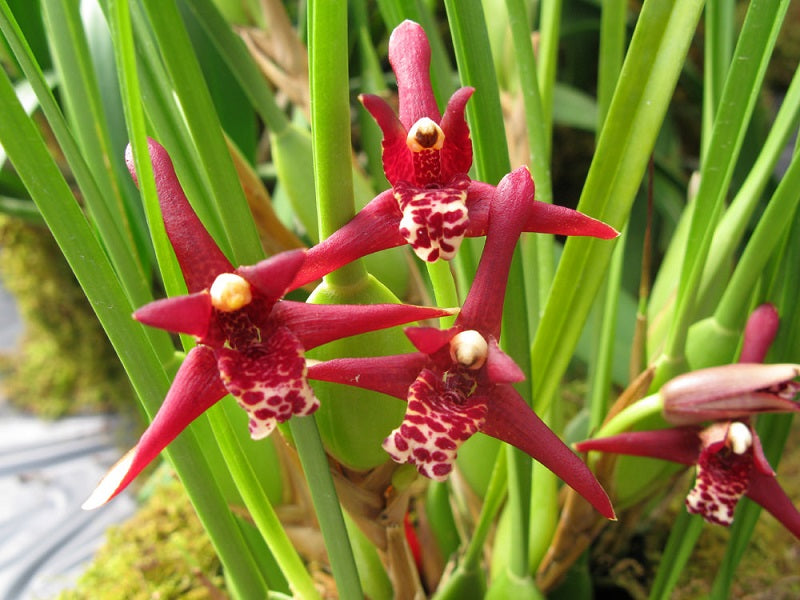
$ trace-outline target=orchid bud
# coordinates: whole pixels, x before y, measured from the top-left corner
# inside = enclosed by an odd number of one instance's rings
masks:
[[[792,412],[800,410],[800,404],[794,398],[800,390],[800,382],[795,380],[800,374],[800,364],[773,364],[739,363],[708,368],[683,374],[666,383],[661,390],[664,417],[673,424],[682,425],[696,424],[711,420],[727,420],[741,418],[765,412]]]

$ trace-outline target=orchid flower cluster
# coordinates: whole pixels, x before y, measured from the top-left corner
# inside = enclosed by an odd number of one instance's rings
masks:
[[[362,101],[383,130],[383,166],[392,188],[380,194],[342,228],[311,249],[284,252],[251,266],[233,267],[196,216],[179,183],[166,151],[153,140],[149,146],[164,224],[188,288],[188,295],[155,301],[135,311],[134,318],[146,325],[193,336],[198,344],[188,352],[157,415],[138,442],[110,471],[84,505],[85,509],[100,506],[122,491],[168,444],[196,418],[230,393],[248,414],[251,438],[262,439],[291,417],[311,415],[320,406],[309,380],[331,381],[382,392],[407,401],[406,417],[382,444],[394,461],[413,464],[424,476],[441,481],[451,473],[459,446],[478,431],[512,444],[545,465],[590,501],[604,517],[615,518],[608,496],[583,462],[542,422],[512,385],[525,377],[512,358],[500,349],[500,327],[506,283],[515,246],[523,231],[615,238],[614,228],[576,211],[536,201],[530,172],[524,167],[512,171],[496,186],[469,179],[472,149],[464,111],[473,89],[464,87],[453,95],[442,117],[436,106],[429,77],[430,47],[421,26],[407,20],[392,33],[388,55],[398,81],[399,116],[378,96],[362,96]],[[418,351],[408,354],[362,358],[339,358],[323,362],[306,361],[305,352],[331,341],[379,329],[454,314],[456,310],[395,304],[323,306],[285,300],[284,295],[368,254],[407,243],[423,261],[451,260],[466,237],[486,236],[485,246],[474,282],[452,327],[410,326],[404,331]]]

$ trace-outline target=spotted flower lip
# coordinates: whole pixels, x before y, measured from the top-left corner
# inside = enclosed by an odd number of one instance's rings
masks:
[[[798,412],[800,406],[794,399],[800,391],[800,384],[793,380],[800,375],[800,365],[742,362],[735,364],[709,368],[682,375],[666,383],[661,390],[665,418],[676,426],[662,430],[633,432],[579,442],[575,447],[579,452],[598,451],[660,459],[697,467],[696,483],[686,498],[686,509],[710,522],[727,526],[733,522],[735,508],[741,496],[747,496],[770,512],[793,534],[800,540],[800,513],[780,486],[765,455],[758,435],[750,423],[751,417],[767,412]],[[741,358],[750,361],[762,361],[777,331],[778,315],[772,305],[762,305],[751,315],[746,328]]]
[[[470,179],[468,174],[473,158],[469,129],[464,116],[466,105],[474,90],[468,86],[454,92],[442,116],[435,101],[430,78],[430,47],[423,28],[411,21],[404,21],[392,33],[389,45],[389,59],[397,78],[399,105],[397,114],[382,97],[363,94],[361,101],[383,130],[383,157],[384,171],[393,188],[377,195],[344,227],[310,250],[306,260],[292,285],[299,286],[314,280],[336,259],[339,266],[362,256],[385,249],[409,244],[421,260],[432,262],[439,259],[451,260],[464,237],[478,237],[486,235],[491,202],[496,186]],[[523,222],[523,231],[564,235],[577,235],[611,239],[618,235],[616,229],[570,208],[534,201]],[[409,143],[409,134],[421,126],[425,133],[420,143]]]
[[[111,469],[84,505],[88,509],[102,505],[116,495],[180,433],[201,414],[229,393],[249,415],[250,436],[258,440],[270,434],[276,425],[295,415],[304,416],[313,413],[320,405],[306,379],[305,351],[341,338],[416,321],[452,314],[453,310],[393,304],[359,305],[318,305],[282,300],[305,259],[306,250],[286,251],[251,266],[234,268],[207,232],[186,199],[165,149],[150,139],[149,146],[164,223],[188,287],[188,295],[154,301],[135,311],[134,319],[151,326],[196,337],[198,344],[187,353],[163,404],[136,446]]]
[[[443,481],[450,473],[460,444],[478,431],[516,446],[546,466],[582,495],[606,517],[614,519],[614,511],[605,492],[587,467],[532,410],[512,385],[525,377],[514,361],[498,347],[502,309],[511,258],[527,216],[534,208],[532,179],[524,166],[506,176],[497,187],[485,246],[475,279],[454,325],[444,330],[428,327],[408,327],[406,333],[418,352],[384,357],[336,359],[309,365],[308,378],[356,386],[384,393],[408,401],[404,422],[385,439],[384,448],[397,462],[411,462],[424,476]]]

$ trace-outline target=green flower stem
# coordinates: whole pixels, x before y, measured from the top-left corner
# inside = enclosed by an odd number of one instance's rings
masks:
[[[642,8],[619,80],[578,207],[583,212],[619,228],[624,225],[638,189],[701,12],[702,0],[681,1],[647,0]],[[536,412],[543,413],[551,401],[570,360],[596,293],[606,276],[606,268],[615,244],[609,241],[572,237],[566,243],[533,345],[531,358],[539,374],[533,383]]]
[[[709,154],[703,166],[680,279],[675,312],[663,355],[653,383],[654,389],[683,369],[684,348],[690,324],[693,320],[697,291],[711,242],[714,223],[721,212],[722,205],[754,106],[759,96],[761,85],[771,53],[789,1],[755,0],[749,6],[717,113],[710,146],[720,150]]]
[[[480,90],[466,107],[475,146],[475,162],[478,178],[496,184],[510,169],[497,79],[491,62],[485,59],[492,54],[481,2],[473,0],[458,2],[447,0],[445,5],[451,27],[456,58],[463,83]],[[526,288],[521,253],[517,247],[511,267],[504,306],[502,344],[506,352],[516,360],[526,374],[526,381],[517,386],[524,398],[530,398],[529,335],[527,327],[519,327],[520,323],[527,324]],[[514,524],[510,563],[514,574],[524,576],[527,572],[527,501],[530,489],[530,458],[513,449],[509,451],[509,502],[513,508]]]
[[[705,40],[703,96],[701,163],[705,162],[711,138],[715,115],[719,105],[725,83],[726,75],[730,67],[734,44],[735,28],[735,4],[727,2],[718,2],[712,1],[706,3],[705,16]]]
[[[320,239],[326,238],[351,220],[355,214],[352,176],[348,65],[347,24],[347,3],[317,1],[309,3],[309,42],[311,113],[316,190]],[[350,286],[363,281],[367,274],[362,261],[356,261],[324,277],[327,284],[333,286]]]
[[[639,423],[650,419],[661,414],[663,407],[663,400],[660,394],[653,394],[638,401],[621,411],[600,428],[593,437],[598,438],[610,437],[633,429]]]
[[[731,260],[750,222],[752,215],[762,199],[763,192],[773,175],[776,166],[788,142],[800,123],[800,69],[794,75],[767,137],[754,164],[716,228],[710,253],[706,263],[700,289],[698,293],[698,303],[702,306],[708,303],[707,299],[725,276],[724,271],[728,269]]]
[[[598,72],[597,100],[598,108],[598,122],[597,131],[600,132],[608,112],[619,77],[625,53],[626,33],[627,1],[623,0],[607,0],[602,4]]]
[[[320,237],[325,238],[349,221],[355,215],[351,162],[349,89],[347,45],[347,3],[314,0],[308,6],[311,113],[315,177]],[[352,550],[325,453],[314,417],[290,420],[290,426],[311,493],[340,597],[345,598],[359,598],[363,596]],[[324,283],[333,288],[339,286],[350,287],[366,280],[367,274],[361,261],[357,261],[326,276]]]
[[[437,306],[442,307],[456,307],[460,306],[458,295],[454,278],[450,268],[450,264],[446,261],[440,260],[433,263],[426,263],[428,274],[432,285]],[[442,328],[450,327],[454,322],[457,317],[454,315],[449,317],[441,317],[439,321]]]
[[[649,596],[650,600],[669,600],[672,596],[672,592],[680,576],[703,529],[704,521],[701,516],[691,514],[684,510],[680,510],[677,518],[672,526],[670,535],[659,564],[659,568]]]
[[[222,249],[230,248],[233,254],[229,256],[234,264],[252,264],[261,260],[264,256],[252,216],[246,201],[224,138],[222,129],[190,40],[174,0],[144,0],[143,4],[160,49],[162,58],[175,93],[179,100],[185,121],[194,144],[194,148],[202,165],[225,232],[226,240],[215,239]]]
[[[364,598],[342,511],[335,490],[326,455],[313,416],[290,419],[289,425],[309,487],[340,598]]]
[[[286,533],[272,506],[267,493],[243,451],[238,438],[222,411],[215,411],[208,416],[216,438],[222,449],[228,466],[231,470],[245,504],[256,526],[263,537],[295,595],[301,598],[312,600],[320,597],[312,579]]]
[[[687,341],[687,354],[692,368],[699,368],[732,362],[748,315],[748,308],[753,292],[768,262],[794,219],[800,197],[800,153],[795,153],[788,169],[765,210],[736,266],[713,316],[696,324],[690,329]]]
[[[553,0],[541,3],[540,22],[540,34],[538,84],[542,106],[542,124],[545,130],[552,131],[553,100],[558,60],[558,52],[560,40],[560,25],[562,9],[562,0]],[[551,149],[551,140],[548,136],[546,150],[549,157]]]
[[[507,464],[507,454],[499,451],[491,476],[477,523],[459,565],[469,570],[480,568],[485,543],[495,518],[501,507],[506,496],[506,487],[508,475]]]

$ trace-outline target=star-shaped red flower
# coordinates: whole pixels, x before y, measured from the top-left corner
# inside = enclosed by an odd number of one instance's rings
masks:
[[[383,130],[383,155],[384,173],[393,187],[373,198],[348,224],[312,249],[293,285],[301,285],[320,277],[320,271],[330,266],[329,256],[333,255],[343,264],[379,250],[409,244],[421,260],[432,262],[441,259],[449,260],[454,256],[464,237],[483,237],[487,232],[489,209],[495,186],[469,179],[468,172],[472,163],[472,148],[469,131],[464,114],[466,104],[474,90],[468,87],[455,91],[441,117],[433,93],[430,78],[430,46],[421,25],[405,20],[392,33],[389,44],[389,59],[397,78],[400,111],[397,115],[385,100],[375,95],[362,95],[361,100]],[[568,235],[580,235],[611,239],[619,234],[612,227],[572,209],[541,202],[533,202],[522,226],[522,231]]]
[[[410,354],[370,358],[339,359],[309,365],[309,378],[336,382],[374,390],[407,400],[407,412],[402,424],[385,438],[384,447],[395,461],[413,463],[419,472],[435,480],[444,480],[451,471],[459,446],[474,433],[479,431],[514,445],[541,462],[584,496],[605,516],[613,518],[614,514],[607,495],[586,466],[531,409],[511,384],[524,378],[522,371],[498,346],[503,302],[512,255],[523,225],[534,208],[534,191],[529,172],[523,167],[506,176],[497,187],[492,204],[486,243],[474,282],[454,326],[445,330],[423,327],[406,328],[406,333],[418,351]]]
[[[160,410],[135,447],[113,467],[83,507],[92,508],[101,505],[118,493],[199,415],[230,393],[248,414],[251,438],[260,439],[270,434],[276,426],[293,416],[311,415],[320,405],[307,381],[305,351],[337,339],[410,322],[451,314],[451,310],[392,304],[366,305],[318,305],[282,300],[305,259],[306,250],[287,251],[252,266],[234,268],[199,221],[183,193],[165,149],[152,140],[149,145],[165,227],[184,276],[189,295],[155,301],[134,312],[134,318],[147,325],[195,336],[198,343],[187,355]]]
[[[710,522],[727,526],[733,522],[735,508],[742,495],[747,496],[773,514],[790,532],[800,539],[800,514],[779,484],[765,455],[759,438],[750,421],[753,416],[766,412],[799,412],[800,404],[793,399],[800,391],[800,364],[761,364],[777,330],[779,316],[771,305],[762,305],[748,320],[740,363],[704,369],[679,376],[661,387],[665,418],[678,426],[662,430],[633,432],[581,442],[575,446],[581,453],[592,450],[662,459],[697,467],[696,482],[686,499],[687,510]]]

